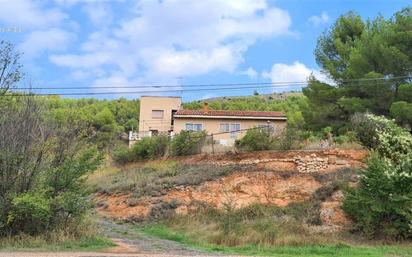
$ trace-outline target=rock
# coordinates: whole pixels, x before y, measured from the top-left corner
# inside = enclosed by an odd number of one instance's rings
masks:
[[[180,206],[175,209],[175,213],[181,215],[187,215],[188,213],[188,207],[184,205],[182,205]]]
[[[102,201],[98,201],[96,204],[97,207],[102,209],[106,209],[108,208],[108,204],[107,201],[101,200]]]
[[[338,165],[347,165],[350,163],[348,161],[344,160],[336,160],[335,164]]]

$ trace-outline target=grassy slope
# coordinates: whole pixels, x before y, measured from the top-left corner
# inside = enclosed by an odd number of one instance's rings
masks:
[[[230,254],[255,255],[262,256],[282,256],[286,257],[293,256],[325,256],[344,257],[349,256],[353,257],[376,256],[412,256],[412,245],[380,246],[351,246],[343,244],[329,245],[319,245],[299,247],[290,246],[284,247],[257,247],[253,245],[242,247],[231,247],[202,243],[200,243],[194,239],[182,233],[175,232],[170,230],[164,226],[158,225],[150,225],[142,228],[140,226],[138,229],[143,232],[161,238],[175,241],[192,246],[192,247],[212,252],[220,252]]]
[[[103,237],[97,236],[75,240],[67,240],[60,242],[50,242],[40,237],[9,238],[5,238],[0,240],[0,251],[79,251],[77,250],[86,251],[95,251],[105,249],[116,245],[109,239]]]
[[[236,254],[255,255],[296,256],[412,256],[412,245],[377,247],[370,246],[378,242],[367,242],[363,245],[353,243],[357,241],[349,235],[344,238],[334,238],[309,234],[301,225],[306,222],[289,218],[289,223],[284,221],[279,213],[295,216],[307,219],[312,215],[308,211],[312,208],[293,208],[288,211],[275,212],[272,207],[260,209],[252,208],[246,218],[236,221],[239,231],[226,237],[222,231],[221,222],[226,216],[212,214],[184,217],[180,219],[175,217],[167,217],[167,222],[160,221],[151,223],[145,227],[138,227],[142,232],[162,238],[172,240],[205,250]],[[162,192],[175,185],[199,184],[200,182],[224,175],[232,170],[220,170],[210,166],[186,165],[181,166],[175,161],[152,161],[138,165],[105,170],[108,172],[98,172],[89,177],[88,184],[97,191],[119,192],[131,190],[139,196]],[[317,176],[320,181],[333,183],[318,192],[320,198],[325,198],[331,193],[329,189],[335,189],[333,181],[341,183],[349,179],[351,172],[347,173],[342,171],[335,174],[329,174],[325,178]],[[275,232],[273,242],[265,243],[266,235],[271,235]],[[237,243],[231,244],[231,239],[236,239]],[[259,240],[263,243],[253,243]]]

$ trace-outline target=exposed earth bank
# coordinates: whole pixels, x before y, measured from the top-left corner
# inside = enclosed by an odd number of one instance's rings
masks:
[[[137,220],[146,218],[155,207],[162,203],[172,203],[176,204],[175,212],[183,215],[196,210],[199,202],[219,209],[230,204],[233,208],[240,208],[256,203],[272,205],[283,207],[294,202],[300,202],[308,200],[321,188],[326,186],[332,182],[332,177],[336,182],[337,176],[342,169],[352,170],[363,165],[363,161],[367,155],[367,151],[363,150],[340,150],[272,152],[274,151],[219,155],[199,155],[179,159],[179,161],[188,164],[213,164],[218,166],[231,165],[241,165],[246,167],[240,171],[236,171],[226,176],[222,177],[196,185],[174,187],[161,196],[143,196],[136,199],[131,192],[123,192],[114,194],[100,193],[95,196],[99,213],[104,216],[121,220]],[[340,208],[343,197],[342,191],[336,190],[323,200],[320,207],[320,215],[323,225],[330,229],[341,230],[351,222]],[[356,181],[356,175],[352,172],[350,181]]]

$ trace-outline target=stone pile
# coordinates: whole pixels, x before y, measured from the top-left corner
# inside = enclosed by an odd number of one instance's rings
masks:
[[[317,172],[328,167],[328,158],[325,158],[317,157],[316,154],[311,154],[310,156],[306,156],[304,157],[298,156],[294,158],[294,163],[296,164],[298,172],[305,173],[310,173]]]
[[[229,161],[219,162],[213,163],[216,165],[220,166],[224,166],[236,164],[241,165],[249,165],[262,163],[275,162],[294,162],[295,159],[281,158],[283,159],[276,158],[273,158],[269,159],[250,159],[242,160],[238,162]]]

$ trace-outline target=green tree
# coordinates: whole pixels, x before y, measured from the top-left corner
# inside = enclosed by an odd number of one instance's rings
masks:
[[[88,206],[83,183],[84,175],[93,170],[100,164],[101,156],[85,139],[87,126],[75,116],[71,116],[67,113],[64,119],[56,119],[49,116],[44,106],[33,97],[17,97],[16,104],[0,109],[0,161],[0,236],[20,233],[37,234],[53,230],[63,229],[81,222]]]
[[[0,95],[4,95],[6,93],[15,86],[16,82],[20,81],[23,76],[23,74],[21,71],[22,66],[19,61],[21,56],[20,53],[16,52],[13,44],[2,40],[0,43]]]
[[[405,101],[411,103],[412,103],[412,83],[408,83],[410,84],[404,84],[400,85],[398,90],[399,96],[399,100],[401,101]]]
[[[408,103],[403,101],[397,101],[399,102],[394,102],[391,107],[390,110],[391,115],[396,119],[398,123],[409,128],[410,130],[412,127],[412,103]]]
[[[350,116],[358,112],[369,112],[381,115],[389,115],[391,106],[394,101],[410,99],[410,87],[404,84],[408,81],[412,65],[412,48],[410,42],[412,36],[410,32],[412,28],[412,8],[404,8],[389,19],[379,16],[373,20],[364,21],[358,14],[351,12],[338,18],[332,27],[319,38],[315,52],[316,61],[323,71],[335,84],[329,86],[314,79],[310,79],[308,87],[302,92],[308,97],[311,111],[307,111],[303,113],[309,128],[318,129],[326,124],[331,125],[336,133],[346,132]],[[399,110],[398,105],[394,109]]]

